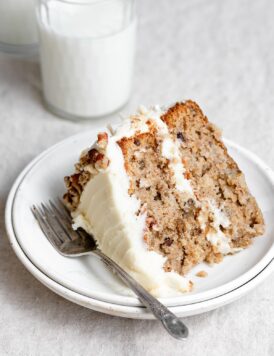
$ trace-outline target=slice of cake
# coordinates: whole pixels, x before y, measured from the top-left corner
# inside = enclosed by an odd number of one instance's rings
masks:
[[[166,111],[156,107],[149,109],[141,108],[139,112],[128,119],[114,132],[99,133],[97,142],[93,146],[82,153],[74,174],[65,178],[67,189],[64,199],[67,206],[72,212],[75,227],[81,227],[94,236],[100,249],[140,282],[143,286],[156,296],[174,295],[191,290],[191,282],[184,276],[192,267],[203,261],[210,263],[220,262],[224,255],[235,253],[250,245],[254,237],[263,234],[264,230],[263,216],[255,200],[249,191],[243,174],[228,153],[222,141],[220,132],[204,115],[196,103],[189,101],[182,103],[178,103]]]

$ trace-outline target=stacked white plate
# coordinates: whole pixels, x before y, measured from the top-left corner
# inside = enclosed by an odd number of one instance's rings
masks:
[[[29,206],[56,197],[62,197],[64,190],[63,177],[71,173],[81,151],[93,143],[100,128],[92,131],[79,134],[63,141],[50,148],[36,158],[24,169],[15,182],[10,192],[6,207],[6,226],[10,242],[17,256],[25,266],[39,281],[58,294],[71,301],[91,309],[117,316],[132,318],[149,319],[154,317],[140,303],[130,290],[108,271],[101,261],[96,256],[87,256],[79,258],[66,258],[57,253],[43,234],[32,215]],[[205,264],[197,266],[189,276],[194,283],[195,287],[191,293],[171,298],[163,298],[162,302],[169,307],[177,316],[186,316],[201,313],[229,303],[247,293],[265,279],[274,270],[274,173],[258,158],[250,152],[229,141],[225,140],[231,154],[245,174],[248,185],[252,193],[256,198],[263,212],[266,224],[266,232],[264,236],[256,238],[252,246],[245,250],[233,256],[227,256],[222,263],[211,266]],[[206,270],[208,274],[207,278],[199,278],[194,275],[200,270]]]

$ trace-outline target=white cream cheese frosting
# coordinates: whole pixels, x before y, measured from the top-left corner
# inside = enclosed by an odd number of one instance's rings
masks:
[[[229,243],[229,241],[225,234],[222,232],[221,227],[226,228],[228,228],[230,224],[229,220],[222,210],[217,207],[216,205],[211,202],[209,202],[209,206],[210,210],[213,214],[213,218],[212,227],[213,227],[215,231],[214,232],[211,230],[207,233],[206,237],[209,242],[218,249],[218,251],[222,253],[223,254],[227,254],[233,251]]]
[[[231,247],[230,243],[228,238],[222,230],[222,228],[226,229],[231,225],[230,221],[223,210],[216,205],[214,201],[206,201],[201,210],[201,212],[198,218],[202,229],[204,230],[206,226],[206,222],[208,221],[208,214],[211,213],[212,223],[211,221],[210,228],[206,236],[207,240],[221,253],[225,255],[237,252],[243,249],[239,248],[235,248]]]
[[[153,114],[160,119],[160,112],[155,110],[149,112],[144,116],[140,114],[140,120],[135,121],[133,127],[127,122],[120,127],[114,135],[110,137],[107,147],[106,154],[110,162],[109,166],[106,170],[101,172],[87,183],[81,196],[80,203],[77,209],[73,214],[75,228],[81,227],[95,236],[97,242],[100,249],[111,258],[115,261],[145,287],[149,292],[158,297],[174,296],[183,292],[190,290],[191,285],[189,281],[175,272],[165,272],[163,268],[166,258],[159,254],[153,251],[149,251],[143,238],[145,227],[146,214],[138,215],[136,214],[140,207],[140,202],[133,196],[129,196],[128,191],[130,184],[129,179],[125,170],[123,154],[117,142],[122,137],[129,137],[135,134],[136,131],[146,132],[149,128],[145,123],[148,118],[152,119]]]

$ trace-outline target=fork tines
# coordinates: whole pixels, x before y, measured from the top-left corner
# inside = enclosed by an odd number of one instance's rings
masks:
[[[49,200],[48,204],[41,203],[40,207],[37,205],[33,205],[31,208],[32,213],[38,222],[40,227],[49,241],[54,245],[54,247],[60,248],[63,243],[69,241],[79,238],[79,234],[73,230],[71,225],[72,221],[69,213],[64,206],[62,202],[58,199],[56,199],[55,202]]]

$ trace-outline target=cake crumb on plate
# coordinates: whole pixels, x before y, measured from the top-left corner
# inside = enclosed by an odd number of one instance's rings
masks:
[[[196,273],[196,275],[197,277],[204,278],[208,276],[208,273],[206,271],[202,270]]]

